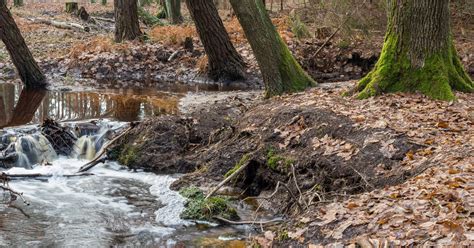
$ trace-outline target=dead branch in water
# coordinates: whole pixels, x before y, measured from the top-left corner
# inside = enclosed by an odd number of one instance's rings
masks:
[[[106,153],[108,148],[118,140],[131,131],[136,125],[136,123],[131,123],[129,128],[128,128],[123,132],[119,135],[105,144],[98,153],[93,160],[84,165],[79,169],[77,173],[80,173],[85,172],[91,169],[98,164],[101,163],[105,162],[105,158],[104,156]]]
[[[33,179],[50,178],[54,176],[55,175],[45,174],[36,173],[32,174],[8,174],[4,173],[3,176],[7,178],[8,181],[15,180],[29,179]],[[73,177],[77,177],[95,175],[92,173],[79,173],[77,174],[71,174],[61,175],[61,177],[69,178]]]
[[[23,201],[26,205],[30,205],[29,204],[23,196],[23,193],[15,191],[9,187],[8,182],[9,181],[5,173],[1,173],[3,174],[0,174],[0,179],[3,183],[3,185],[0,185],[0,189],[5,190],[3,191],[9,192],[11,197],[10,202],[7,203],[9,204],[17,199],[17,197],[18,197],[23,200]]]

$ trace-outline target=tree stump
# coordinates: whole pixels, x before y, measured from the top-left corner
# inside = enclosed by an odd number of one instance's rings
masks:
[[[84,7],[82,7],[78,10],[77,14],[80,19],[84,21],[88,21],[90,20],[90,16]]]
[[[74,12],[78,11],[78,3],[76,2],[66,2],[66,13],[76,13]]]

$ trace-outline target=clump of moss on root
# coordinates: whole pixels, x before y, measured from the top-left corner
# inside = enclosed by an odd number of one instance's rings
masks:
[[[230,204],[229,198],[225,197],[221,197],[217,196],[206,199],[204,194],[199,188],[191,186],[192,187],[183,188],[179,193],[188,200],[185,206],[185,210],[181,213],[180,217],[184,219],[188,219],[210,221],[216,216],[218,216],[230,220],[238,220],[240,219],[235,208],[231,207]]]

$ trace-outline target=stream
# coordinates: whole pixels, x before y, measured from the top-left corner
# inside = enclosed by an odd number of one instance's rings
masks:
[[[0,203],[0,247],[203,247],[245,247],[244,239],[252,233],[252,228],[248,226],[231,227],[214,224],[183,220],[179,216],[184,208],[185,200],[179,193],[168,188],[180,175],[157,175],[141,171],[133,171],[113,161],[98,165],[90,171],[94,175],[75,177],[68,177],[93,158],[107,140],[110,132],[119,132],[125,128],[128,122],[162,114],[175,114],[179,112],[180,106],[188,93],[170,93],[155,91],[104,91],[74,92],[52,91],[40,93],[22,91],[20,86],[11,84],[0,84],[0,150],[11,150],[18,154],[18,159],[10,166],[2,171],[8,174],[27,174],[38,173],[49,176],[44,178],[13,180],[8,184],[12,189],[23,193],[28,205],[18,199],[9,206]],[[58,155],[49,142],[41,133],[38,126],[45,118],[53,118],[73,130],[78,139],[70,156]],[[237,206],[240,213],[251,213],[251,206]],[[9,202],[9,194],[0,190],[1,202]],[[96,129],[83,125],[93,119]],[[195,95],[190,98],[196,100]]]

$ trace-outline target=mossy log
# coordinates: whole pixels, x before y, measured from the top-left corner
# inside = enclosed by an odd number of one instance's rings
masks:
[[[473,92],[474,88],[473,82],[465,72],[455,49],[450,29],[449,1],[408,0],[392,1],[389,11],[389,22],[381,55],[374,69],[360,81],[356,89],[359,93],[358,98],[365,98],[389,92],[419,92],[434,99],[449,100],[455,99],[453,91]]]
[[[66,2],[65,5],[66,10],[65,8],[66,13],[76,13],[78,10],[78,3],[76,2]]]

